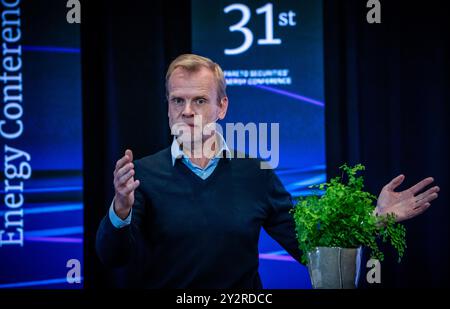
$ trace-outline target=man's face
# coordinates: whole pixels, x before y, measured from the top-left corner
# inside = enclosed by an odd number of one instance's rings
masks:
[[[189,72],[182,68],[176,68],[171,75],[168,84],[168,110],[169,124],[173,132],[175,127],[184,132],[190,131],[190,141],[193,142],[205,141],[211,134],[203,133],[203,129],[206,125],[215,123],[219,119],[223,119],[226,113],[228,104],[228,100],[225,96],[219,102],[217,94],[217,86],[213,71],[203,66],[201,69],[195,72]],[[182,140],[179,142],[186,142],[186,140]]]

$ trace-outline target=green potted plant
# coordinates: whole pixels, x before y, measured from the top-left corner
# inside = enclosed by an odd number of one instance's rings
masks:
[[[319,194],[306,196],[298,198],[295,206],[292,210],[295,222],[299,248],[303,251],[302,261],[307,265],[313,288],[356,288],[358,283],[362,247],[366,247],[370,250],[372,258],[382,261],[384,256],[379,247],[377,241],[389,242],[398,251],[399,263],[406,247],[406,231],[403,225],[396,223],[394,214],[389,214],[382,216],[375,215],[373,202],[377,197],[363,190],[363,176],[356,176],[357,172],[366,169],[360,164],[350,167],[345,164],[340,167],[343,176],[332,178],[329,183],[311,186],[317,190]],[[347,179],[344,180],[346,173]]]

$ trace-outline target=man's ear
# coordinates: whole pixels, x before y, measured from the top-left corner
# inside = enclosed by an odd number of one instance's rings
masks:
[[[228,99],[226,96],[222,98],[219,104],[220,110],[219,115],[218,115],[220,120],[224,119],[226,115],[228,106]]]

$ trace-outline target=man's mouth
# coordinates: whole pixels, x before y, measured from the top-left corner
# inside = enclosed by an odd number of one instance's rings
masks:
[[[197,127],[194,125],[196,124],[190,123],[183,123],[186,125],[190,127],[191,128]]]

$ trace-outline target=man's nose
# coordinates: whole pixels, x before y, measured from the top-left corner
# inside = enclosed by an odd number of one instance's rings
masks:
[[[182,115],[185,117],[190,117],[194,116],[194,112],[192,108],[191,102],[187,102],[184,107]]]

